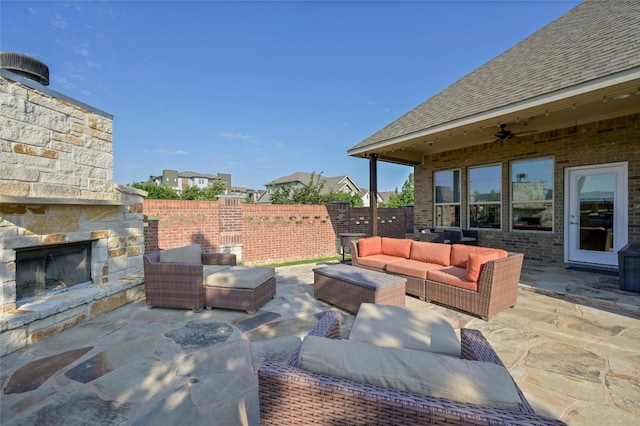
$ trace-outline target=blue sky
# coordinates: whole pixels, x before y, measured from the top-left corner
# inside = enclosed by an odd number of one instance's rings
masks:
[[[114,115],[114,181],[123,184],[145,180],[165,169],[211,173],[232,173],[232,185],[258,189],[271,180],[299,171],[320,173],[328,177],[348,174],[359,187],[369,187],[369,161],[348,157],[346,151],[443,89],[573,8],[580,2],[568,1],[131,1],[77,2],[0,0],[0,50],[24,53],[47,63],[52,77],[49,88]],[[412,168],[379,163],[379,191],[400,189]]]

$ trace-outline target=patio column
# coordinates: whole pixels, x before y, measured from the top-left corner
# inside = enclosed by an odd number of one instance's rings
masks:
[[[370,200],[370,236],[378,236],[377,208],[377,197],[378,193],[377,186],[377,162],[378,154],[370,154],[369,157],[370,165],[369,163],[370,181],[370,191],[371,195]]]

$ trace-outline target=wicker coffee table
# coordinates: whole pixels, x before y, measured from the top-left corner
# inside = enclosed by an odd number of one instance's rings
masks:
[[[353,266],[340,264],[323,267],[314,269],[314,297],[352,313],[357,313],[361,303],[372,303],[401,306],[405,306],[405,287],[406,279],[400,277]]]

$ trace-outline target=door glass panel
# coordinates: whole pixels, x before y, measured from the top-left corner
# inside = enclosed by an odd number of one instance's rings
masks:
[[[614,173],[583,176],[578,178],[577,184],[580,212],[580,220],[579,249],[584,250],[613,252],[614,207],[614,198],[616,181]]]

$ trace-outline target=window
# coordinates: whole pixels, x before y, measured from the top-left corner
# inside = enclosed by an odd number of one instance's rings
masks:
[[[500,165],[478,167],[469,169],[468,185],[469,199],[469,226],[472,228],[486,228],[501,229],[501,188],[502,184],[501,169]]]
[[[548,158],[513,162],[511,166],[511,209],[512,229],[517,230],[544,231],[553,231],[553,159]]]
[[[436,172],[434,176],[435,184],[435,220],[434,227],[460,227],[460,170]]]

